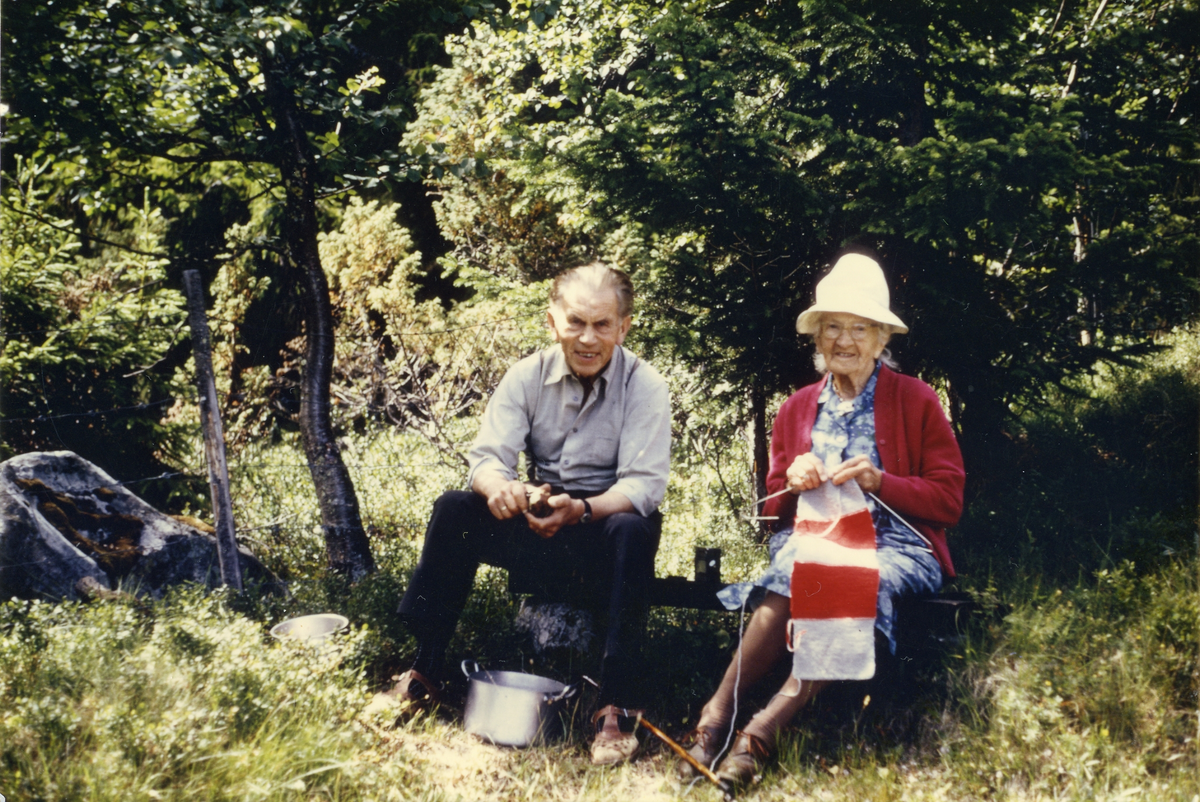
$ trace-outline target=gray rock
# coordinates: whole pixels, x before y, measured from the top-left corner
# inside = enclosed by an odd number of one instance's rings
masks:
[[[79,588],[121,589],[158,598],[170,586],[189,581],[215,587],[220,580],[215,534],[201,522],[162,514],[122,486],[97,466],[69,451],[24,454],[0,463],[0,598],[79,599]],[[243,583],[280,584],[249,550],[239,546]]]

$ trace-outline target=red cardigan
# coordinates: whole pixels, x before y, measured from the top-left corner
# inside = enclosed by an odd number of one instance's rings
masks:
[[[876,440],[884,473],[879,498],[929,538],[947,577],[956,576],[945,540],[945,528],[957,523],[962,513],[965,476],[961,452],[935,392],[921,380],[891,371],[885,365],[878,374],[874,403]],[[817,400],[827,378],[798,390],[783,403],[775,419],[771,444],[771,461],[767,481],[768,494],[782,490],[787,486],[786,472],[796,457],[812,450],[811,432],[817,415]],[[781,523],[793,520],[797,496],[786,494],[766,501],[762,516],[778,516]]]

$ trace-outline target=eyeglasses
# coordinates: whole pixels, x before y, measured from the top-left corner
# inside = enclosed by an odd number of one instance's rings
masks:
[[[824,324],[821,330],[822,336],[830,340],[838,340],[844,331],[848,331],[853,341],[860,342],[865,339],[869,330],[879,328],[879,324],[853,324],[846,329],[840,324],[833,322],[829,322]]]

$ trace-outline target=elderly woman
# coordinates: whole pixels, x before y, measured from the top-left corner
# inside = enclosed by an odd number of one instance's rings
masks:
[[[815,338],[817,367],[827,375],[787,398],[777,415],[772,436],[768,494],[790,491],[767,501],[763,517],[778,516],[777,531],[770,541],[771,566],[757,582],[729,587],[720,596],[729,609],[742,608],[750,597],[765,596],[750,620],[741,643],[714,696],[703,708],[697,728],[689,735],[691,756],[712,767],[729,739],[738,697],[786,655],[792,566],[783,547],[792,532],[798,494],[832,481],[833,486],[855,481],[866,495],[875,529],[880,576],[875,627],[895,653],[894,602],[901,596],[935,593],[954,572],[943,530],[957,522],[962,508],[964,473],[960,450],[934,391],[920,380],[893,372],[885,346],[892,334],[908,332],[904,323],[889,310],[889,292],[880,266],[866,255],[850,254],[842,257],[816,288],[816,302],[799,316],[796,329]],[[757,712],[737,735],[716,774],[735,785],[753,779],[774,752],[780,731],[828,681],[792,675],[762,711]],[[690,764],[680,763],[681,776],[694,776]]]

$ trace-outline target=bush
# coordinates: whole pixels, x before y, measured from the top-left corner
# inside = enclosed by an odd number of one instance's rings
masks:
[[[1164,338],[1166,349],[1137,368],[1113,368],[1055,394],[1052,405],[1024,415],[1012,434],[1021,453],[1013,474],[988,486],[970,505],[952,545],[963,573],[1035,577],[1052,584],[1088,577],[1098,568],[1115,566],[1128,558],[1144,571],[1180,556],[1196,555],[1195,512],[1198,502],[1200,423],[1200,329],[1193,327]]]
[[[370,798],[405,778],[406,764],[376,765],[354,759],[368,744],[363,728],[352,721],[367,699],[362,668],[365,631],[357,628],[320,648],[288,642],[268,643],[263,626],[231,611],[219,595],[205,597],[199,590],[183,590],[158,603],[108,603],[97,606],[12,602],[0,605],[0,787],[11,799],[252,799]]]
[[[277,444],[248,443],[230,461],[239,536],[290,582],[290,596],[207,597],[185,590],[159,603],[116,603],[100,607],[11,603],[0,608],[0,789],[14,798],[309,798],[358,799],[455,798],[445,771],[408,749],[462,737],[456,723],[425,719],[391,734],[352,719],[367,697],[412,658],[413,643],[393,613],[418,554],[429,509],[442,489],[462,485],[465,472],[418,433],[372,427],[342,439],[380,571],[352,586],[326,572],[318,514],[299,447],[285,434]],[[1076,581],[1038,572],[1044,555],[1035,541],[1020,569],[968,577],[982,600],[1013,609],[1003,623],[984,619],[971,638],[950,646],[946,661],[902,668],[913,679],[902,698],[864,702],[862,688],[831,689],[784,739],[779,765],[745,799],[1078,799],[1142,797],[1188,802],[1199,789],[1194,737],[1200,611],[1193,569],[1183,556],[1111,565]],[[690,574],[693,545],[724,547],[726,579],[752,577],[765,559],[751,524],[740,517],[750,497],[747,447],[738,415],[689,391],[688,377],[662,362],[677,397],[675,469],[668,492],[658,574]],[[660,609],[652,612],[647,643],[655,694],[650,720],[674,733],[686,730],[715,686],[737,641],[737,614]],[[450,651],[492,667],[529,671],[577,682],[585,656],[533,655],[529,640],[514,629],[515,606],[502,570],[483,569]],[[585,724],[578,719],[565,745],[498,756],[513,784],[470,773],[499,799],[517,799],[554,771],[556,789],[571,798],[612,799],[630,775],[587,768]],[[329,611],[347,614],[355,628],[326,656],[266,641],[266,625],[292,615]],[[668,756],[650,741],[651,756],[634,764],[633,774],[671,798],[661,775]],[[1177,519],[1165,513],[1130,515],[1122,526],[1148,537]],[[454,419],[454,440],[469,441],[475,420]],[[1023,504],[1049,503],[1041,496],[1020,497]],[[999,503],[997,516],[1014,514]]]
[[[0,281],[4,294],[0,322],[4,334],[0,363],[4,421],[0,458],[30,451],[70,449],[124,481],[144,479],[177,465],[187,449],[188,427],[171,419],[167,413],[186,392],[186,384],[174,381],[167,358],[187,345],[183,297],[166,285],[166,260],[149,255],[158,251],[164,223],[158,210],[147,203],[120,211],[115,229],[103,235],[125,247],[101,246],[96,254],[85,257],[67,221],[57,219],[48,197],[56,180],[48,166],[18,160],[16,181],[7,182],[0,208],[0,225],[4,232],[0,254]],[[171,495],[167,485],[143,483],[136,490],[159,503]],[[171,486],[177,496],[192,497],[195,488],[179,481]]]
[[[1198,765],[1194,743],[1196,702],[1200,688],[1200,602],[1192,563],[1175,560],[1141,577],[1130,563],[1097,572],[1093,580],[1072,588],[1037,592],[1018,604],[1007,619],[999,642],[957,675],[961,729],[947,737],[956,771],[977,796],[1024,796],[1079,799],[1113,796],[1153,781],[1160,789],[1157,799],[1182,798],[1194,791]]]

